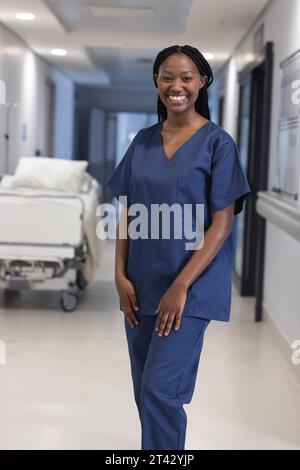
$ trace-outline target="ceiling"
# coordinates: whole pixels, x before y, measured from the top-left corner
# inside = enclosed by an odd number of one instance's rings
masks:
[[[203,53],[213,53],[215,58],[209,61],[215,73],[229,57],[231,52],[269,0],[103,0],[1,0],[0,9],[0,21],[20,36],[34,52],[61,69],[76,82],[85,85],[153,89],[152,64],[157,53],[165,47],[175,44],[189,44],[198,48]],[[15,16],[16,12],[30,12],[36,14],[36,20],[28,22],[16,20]],[[63,57],[51,56],[50,51],[54,48],[66,48],[69,54]]]

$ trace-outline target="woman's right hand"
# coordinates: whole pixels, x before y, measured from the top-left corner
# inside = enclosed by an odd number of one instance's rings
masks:
[[[134,286],[132,282],[124,275],[117,276],[115,281],[120,300],[120,304],[123,312],[127,319],[130,325],[133,327],[138,324],[138,320],[136,318],[134,311],[139,309],[139,306],[137,300]]]

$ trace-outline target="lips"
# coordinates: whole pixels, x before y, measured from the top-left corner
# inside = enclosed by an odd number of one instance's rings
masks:
[[[167,100],[172,103],[182,103],[188,100],[188,95],[167,95]]]

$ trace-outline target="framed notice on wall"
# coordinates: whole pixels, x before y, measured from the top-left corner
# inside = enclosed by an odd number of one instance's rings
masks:
[[[281,62],[280,66],[282,70],[281,90],[280,115],[278,127],[277,156],[277,177],[276,186],[274,190],[287,196],[294,200],[298,199],[299,186],[300,152],[300,56],[300,50]]]

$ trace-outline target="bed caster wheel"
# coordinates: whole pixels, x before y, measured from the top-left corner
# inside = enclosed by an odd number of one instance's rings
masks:
[[[81,290],[83,290],[87,287],[88,283],[84,276],[83,272],[80,270],[78,270],[76,274],[76,283],[77,287]]]
[[[69,312],[73,311],[77,308],[79,301],[78,296],[74,293],[66,291],[62,294],[60,302],[61,307],[65,312]]]

